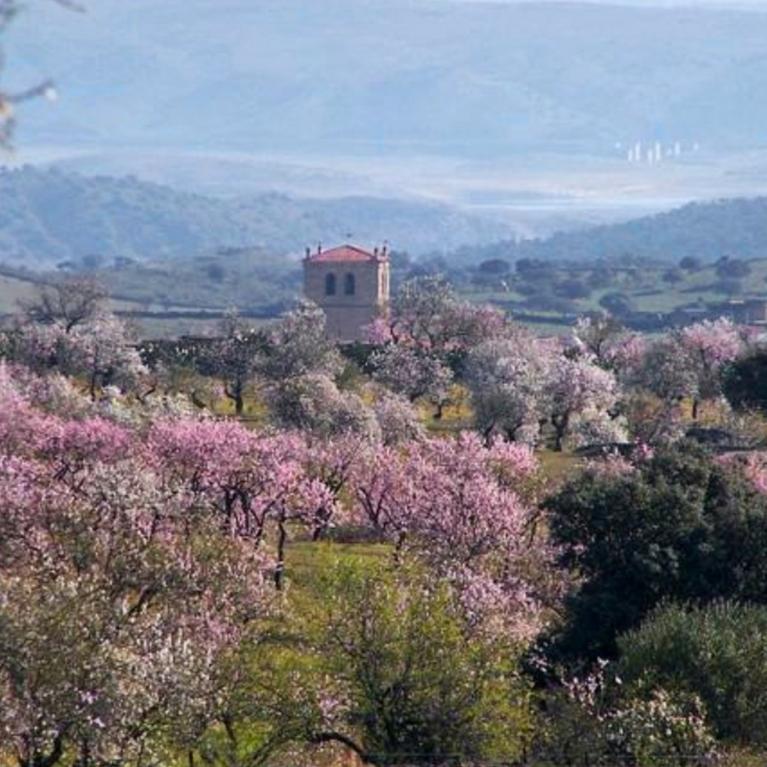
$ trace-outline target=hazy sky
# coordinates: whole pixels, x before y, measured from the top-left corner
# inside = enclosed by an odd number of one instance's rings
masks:
[[[559,2],[564,3],[583,3],[619,5],[646,6],[716,7],[737,8],[760,9],[767,11],[767,0],[445,0],[449,2],[478,3],[494,2],[499,3],[516,3],[520,2],[529,3]]]

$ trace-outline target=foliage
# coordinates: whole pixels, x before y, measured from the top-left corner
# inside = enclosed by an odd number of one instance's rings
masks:
[[[741,411],[755,409],[767,413],[767,355],[759,349],[753,353],[731,363],[724,371],[723,391],[729,403],[735,408]]]
[[[551,263],[555,261],[593,262],[606,257],[615,259],[629,253],[639,264],[657,260],[667,264],[689,258],[696,260],[684,263],[689,270],[701,261],[710,263],[720,258],[723,253],[738,253],[743,259],[763,256],[761,245],[767,237],[764,220],[765,198],[754,198],[691,203],[675,210],[647,216],[628,222],[599,226],[580,231],[558,233],[546,239],[510,241],[471,248],[472,261],[478,262],[492,258],[502,258],[512,262],[527,259]],[[461,256],[468,259],[466,251]]]
[[[243,308],[283,308],[300,289],[300,263],[285,254],[302,252],[305,246],[346,231],[345,226],[353,220],[361,242],[380,241],[385,235],[422,253],[447,241],[458,247],[469,237],[488,242],[510,234],[509,226],[465,213],[447,205],[359,196],[351,198],[310,199],[301,188],[296,196],[273,193],[254,194],[246,199],[204,195],[119,174],[82,175],[60,169],[45,169],[27,166],[0,174],[0,197],[5,202],[0,213],[0,240],[4,252],[17,263],[39,269],[56,265],[82,272],[96,268],[98,276],[116,293],[147,302],[194,306],[225,306],[234,303]],[[95,262],[85,254],[101,256]]]
[[[547,501],[553,542],[561,547],[562,565],[574,569],[583,582],[569,599],[567,624],[557,647],[566,654],[593,658],[614,656],[616,635],[636,626],[644,616],[664,599],[708,601],[719,598],[741,598],[760,602],[766,600],[764,543],[767,532],[767,507],[764,496],[736,471],[727,468],[692,446],[679,444],[672,450],[659,450],[631,472],[617,475],[587,472],[573,480]]]
[[[764,650],[767,639],[767,611],[765,607],[731,602],[715,602],[705,607],[664,606],[650,614],[639,628],[621,637],[618,643],[621,657],[619,672],[626,682],[645,686],[660,685],[667,689],[697,695],[704,703],[711,722],[718,736],[746,743],[764,745],[767,741],[767,706],[764,695],[767,678]]]
[[[324,695],[331,700],[331,715],[325,729],[315,734],[314,742],[339,741],[359,754],[368,763],[382,765],[439,764],[451,765],[486,761],[511,761],[522,755],[533,726],[530,690],[518,668],[519,648],[512,643],[491,640],[466,621],[448,586],[429,580],[425,573],[410,565],[401,565],[395,572],[380,564],[364,564],[360,561],[327,567],[319,577],[318,594],[307,607],[310,645],[319,658],[318,672],[327,680]]]
[[[595,671],[583,677],[566,678],[561,687],[547,696],[547,722],[536,750],[547,764],[587,767],[593,764],[635,765],[642,767],[706,767],[716,762],[718,755],[716,744],[706,725],[701,704],[697,697],[668,692],[660,687],[649,688],[643,695],[624,689],[621,678],[610,674],[606,663],[600,662]]]

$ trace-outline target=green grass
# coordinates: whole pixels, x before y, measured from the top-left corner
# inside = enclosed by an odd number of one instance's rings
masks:
[[[323,572],[327,572],[330,564],[334,561],[365,561],[372,562],[389,557],[393,549],[389,544],[355,542],[305,541],[290,542],[286,547],[285,576],[287,584],[292,584],[301,589],[311,589],[312,585]]]
[[[562,481],[572,478],[583,465],[583,460],[577,456],[567,452],[557,452],[550,450],[541,450],[536,453],[541,466],[541,472],[547,483],[555,484]]]
[[[657,313],[668,313],[679,307],[700,301],[707,304],[717,304],[732,298],[767,298],[767,258],[748,261],[752,274],[739,280],[743,294],[730,296],[711,288],[722,281],[713,265],[693,272],[681,271],[683,279],[678,283],[668,283],[662,277],[674,265],[650,266],[632,273],[617,272],[611,285],[593,291],[589,298],[576,300],[571,303],[576,314],[600,309],[599,301],[608,293],[624,293],[630,297],[637,311]],[[477,303],[497,303],[503,306],[509,302],[522,302],[525,297],[517,292],[483,288],[463,290],[466,297]],[[562,326],[553,325],[545,327],[537,324],[529,326],[542,334],[563,332]],[[554,280],[559,281],[566,279],[569,273],[567,267],[555,271]],[[557,316],[555,312],[530,309],[533,314]],[[657,294],[641,295],[646,292],[658,290]]]

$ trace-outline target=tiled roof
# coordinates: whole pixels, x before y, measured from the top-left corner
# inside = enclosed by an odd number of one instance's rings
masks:
[[[325,251],[311,253],[308,257],[308,260],[314,262],[362,262],[379,260],[380,256],[357,247],[348,244]]]

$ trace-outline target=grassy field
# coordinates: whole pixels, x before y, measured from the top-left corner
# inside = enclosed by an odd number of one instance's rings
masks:
[[[716,267],[712,265],[693,271],[686,271],[667,266],[650,266],[639,269],[616,269],[610,277],[609,284],[593,290],[587,298],[574,299],[570,302],[575,313],[598,310],[605,295],[612,293],[622,293],[629,297],[635,310],[640,312],[667,313],[679,307],[695,303],[718,303],[733,298],[767,298],[767,259],[749,260],[750,274],[739,279],[727,280],[731,285],[729,290],[725,290],[722,277],[717,274]],[[474,289],[466,293],[475,302],[491,302],[501,304],[525,302],[526,296],[514,288],[521,287],[518,279],[506,280],[510,286],[510,290]],[[589,273],[562,267],[556,270],[551,281],[552,285],[567,280],[589,281]],[[531,309],[537,314],[557,316],[557,312]],[[680,281],[672,282],[665,278],[670,271]]]

